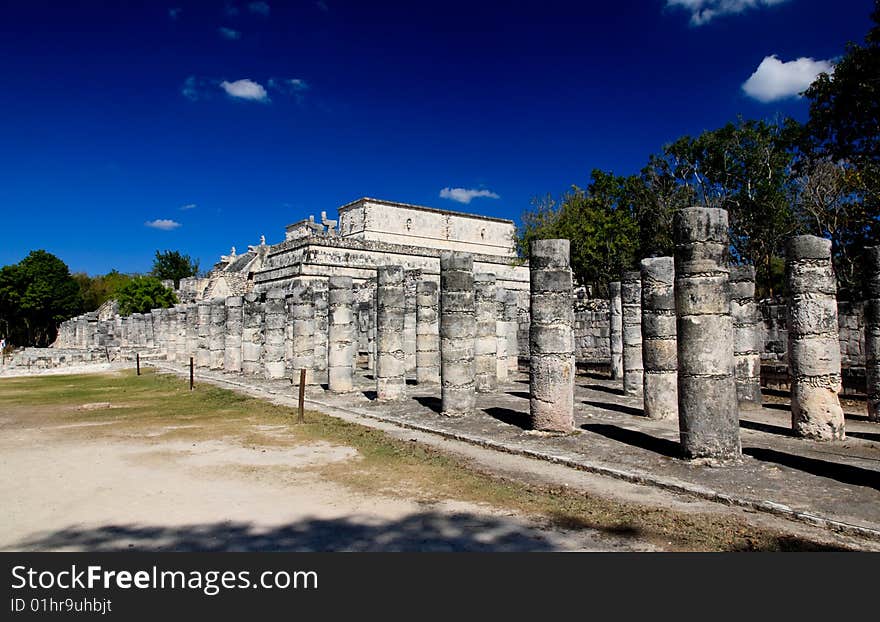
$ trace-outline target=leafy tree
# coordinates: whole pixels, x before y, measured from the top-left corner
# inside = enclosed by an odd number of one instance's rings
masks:
[[[172,251],[168,250],[163,252],[156,250],[155,257],[150,275],[161,280],[173,280],[175,288],[179,288],[179,283],[182,278],[192,277],[197,275],[199,271],[199,264],[198,260],[194,260],[188,255],[184,255],[178,251]]]
[[[131,276],[119,272],[114,269],[106,274],[94,277],[90,277],[82,272],[73,275],[74,279],[79,283],[83,298],[85,311],[93,311],[97,309],[108,300],[115,298],[119,289],[131,280]]]
[[[56,256],[43,250],[32,251],[20,263],[4,267],[0,272],[0,327],[11,340],[22,345],[47,346],[55,339],[58,324],[82,311],[83,303],[78,284],[72,277],[66,264]]]
[[[575,281],[593,288],[596,294],[604,294],[607,282],[620,278],[620,272],[634,264],[638,248],[638,225],[626,199],[628,179],[594,169],[589,186],[585,189],[575,186],[558,201],[549,196],[533,202],[533,209],[522,216],[523,225],[518,232],[517,248],[521,256],[527,257],[529,246],[534,239],[564,238],[571,240],[571,259]]]
[[[146,313],[155,308],[167,308],[177,303],[177,299],[173,291],[165,287],[158,278],[150,276],[136,276],[117,290],[116,297],[119,303],[119,314],[124,315],[129,315],[133,313]]]

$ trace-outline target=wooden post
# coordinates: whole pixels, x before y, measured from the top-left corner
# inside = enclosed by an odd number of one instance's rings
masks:
[[[298,411],[298,416],[297,423],[304,423],[304,404],[305,390],[306,370],[301,368],[300,373],[299,388]]]
[[[136,353],[136,365],[137,375],[139,376],[141,375],[140,368],[140,358],[139,353]]]
[[[190,357],[189,370],[189,386],[191,392],[194,388],[194,361],[193,357]]]

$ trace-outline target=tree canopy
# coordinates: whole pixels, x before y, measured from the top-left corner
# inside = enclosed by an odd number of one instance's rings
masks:
[[[81,312],[83,308],[83,301],[79,286],[70,274],[68,266],[56,256],[44,250],[31,251],[21,262],[0,268],[0,332],[14,344],[47,346],[55,339],[58,325],[63,321]]]
[[[167,250],[163,252],[157,250],[150,275],[160,280],[173,280],[175,288],[178,288],[181,279],[198,275],[199,270],[199,264],[198,260],[193,260],[189,255],[185,255],[178,251]]]
[[[119,289],[116,296],[119,306],[119,314],[124,315],[129,315],[133,313],[147,313],[156,308],[168,308],[177,303],[177,299],[173,291],[165,287],[158,278],[151,276],[139,276],[133,278]]]

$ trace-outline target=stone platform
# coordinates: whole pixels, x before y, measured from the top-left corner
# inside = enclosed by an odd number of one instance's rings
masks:
[[[880,425],[867,422],[862,403],[847,409],[847,441],[821,442],[796,438],[791,434],[789,403],[780,396],[767,395],[767,405],[740,412],[743,461],[722,467],[681,459],[677,421],[660,421],[644,418],[640,399],[624,395],[620,382],[593,375],[579,375],[576,380],[575,434],[555,436],[526,431],[529,410],[528,375],[519,371],[493,393],[477,394],[477,413],[456,419],[442,417],[439,385],[417,385],[409,379],[405,401],[380,404],[375,398],[375,381],[369,372],[358,371],[354,393],[334,396],[319,386],[307,388],[307,407],[331,414],[342,411],[507,452],[544,460],[590,472],[821,526],[839,532],[880,541]],[[244,388],[255,394],[295,396],[296,388],[289,379],[271,381],[198,369],[195,377],[222,385]],[[184,367],[156,361],[158,370],[184,374]]]

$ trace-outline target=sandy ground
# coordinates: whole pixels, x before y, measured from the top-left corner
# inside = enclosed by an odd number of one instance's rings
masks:
[[[354,463],[359,459],[354,448],[321,443],[279,448],[246,446],[233,437],[192,442],[160,438],[169,427],[159,427],[135,438],[121,427],[115,435],[112,423],[102,425],[101,434],[90,434],[91,423],[59,423],[50,411],[25,418],[0,410],[0,498],[5,499],[0,517],[0,549],[7,550],[430,550],[591,550],[652,550],[652,545],[630,536],[625,538],[593,530],[564,531],[537,520],[469,503],[451,501],[426,504],[404,494],[388,496],[363,495],[320,478],[314,469],[332,462]]]

